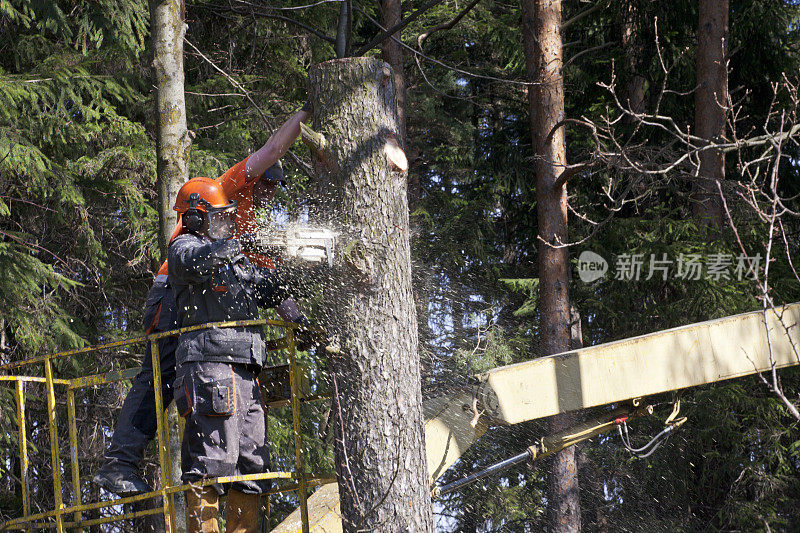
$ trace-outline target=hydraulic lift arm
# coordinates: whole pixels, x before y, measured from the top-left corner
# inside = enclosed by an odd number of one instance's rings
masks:
[[[478,376],[474,394],[464,391],[425,402],[425,426],[428,469],[432,483],[464,453],[468,447],[492,425],[509,425],[571,411],[616,403],[772,370],[800,363],[800,302],[765,312],[757,311],[684,326],[628,339],[580,349],[491,370]],[[320,488],[308,501],[311,514],[318,517],[311,530],[330,532],[341,531],[336,484],[330,484]],[[279,532],[294,531],[294,512],[275,531]]]

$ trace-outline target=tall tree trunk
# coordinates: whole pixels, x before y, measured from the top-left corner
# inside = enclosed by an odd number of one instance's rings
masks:
[[[555,127],[564,117],[563,61],[561,27],[562,9],[560,0],[523,0],[523,33],[528,79],[536,84],[529,88],[530,125],[534,151],[539,234],[538,257],[541,332],[540,339],[543,356],[568,351],[571,345],[568,258],[567,248],[553,247],[567,242],[567,203],[566,186],[555,187],[555,182],[566,165],[564,127]],[[577,471],[574,448],[569,448],[553,456],[547,491],[548,511],[548,524],[554,531],[571,532],[579,531],[581,524]],[[550,420],[548,432],[554,433],[571,426],[571,416],[559,415]]]
[[[621,43],[625,54],[627,73],[627,80],[625,87],[624,102],[633,113],[640,113],[644,112],[645,88],[645,79],[640,72],[643,46],[641,32],[638,0],[624,0],[621,6]]]
[[[401,32],[397,32],[383,41],[382,50],[382,57],[391,67],[393,72],[397,105],[398,123],[398,141],[401,147],[405,150],[407,146],[406,137],[406,83],[403,65],[403,54],[402,47],[393,39],[401,40]],[[400,23],[402,16],[401,0],[381,0],[381,23],[384,28],[390,28]],[[419,176],[415,174],[408,177],[408,200],[412,210],[414,205],[419,199],[421,194]]]
[[[154,85],[156,89],[157,175],[159,206],[159,246],[162,258],[166,257],[168,242],[176,222],[176,213],[172,208],[179,189],[188,177],[187,163],[191,140],[187,128],[184,89],[183,41],[186,29],[183,19],[183,2],[176,0],[150,0],[151,29],[154,53],[153,65]]]
[[[699,0],[699,11],[697,62],[697,86],[695,104],[695,129],[697,136],[712,142],[720,142],[724,135],[727,104],[727,57],[729,6],[728,0]],[[694,187],[692,207],[694,217],[706,225],[719,228],[724,224],[724,213],[716,182],[724,179],[725,171],[724,154],[719,150],[710,149],[701,152],[699,178]]]
[[[396,142],[398,123],[391,69],[379,59],[359,57],[328,61],[309,70],[309,95],[313,105],[313,125],[327,140],[324,152],[315,152],[314,159],[322,190],[328,191],[327,208],[342,230],[339,264],[333,277],[340,283],[327,292],[331,319],[339,337],[340,354],[328,358],[334,392],[335,454],[344,531],[434,531],[425,450],[416,315],[412,291],[405,159]]]
[[[182,0],[149,0],[154,55],[153,62],[154,85],[156,89],[157,172],[159,215],[159,247],[162,259],[166,259],[169,240],[177,221],[176,213],[172,208],[178,191],[188,176],[188,157],[191,144],[191,138],[187,129],[184,88],[183,40],[187,26],[184,21],[184,5]],[[180,474],[180,441],[177,431],[171,431],[169,436],[172,456],[173,483],[179,484]],[[175,496],[176,510],[176,530],[186,531],[184,507],[185,501],[182,492]],[[179,426],[177,412],[173,404],[167,410],[168,427],[175,429]]]

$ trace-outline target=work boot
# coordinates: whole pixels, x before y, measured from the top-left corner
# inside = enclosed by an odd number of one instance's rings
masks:
[[[246,494],[236,490],[230,490],[228,496],[226,522],[226,533],[256,533],[258,530],[258,519],[260,503],[258,494]]]
[[[145,482],[136,466],[120,461],[112,459],[106,462],[100,469],[94,477],[94,482],[109,492],[122,496],[129,496],[152,491],[152,488]]]
[[[150,437],[138,430],[130,424],[129,417],[120,416],[119,424],[114,433],[111,444],[105,455],[106,461],[98,471],[93,481],[109,492],[124,496],[128,496],[152,491],[152,489],[143,479],[140,470],[139,465],[143,459],[145,446],[149,443]],[[123,406],[123,416],[125,410]]]
[[[218,521],[219,499],[217,491],[211,486],[199,488],[192,488],[186,491],[186,513],[187,533],[220,533]]]

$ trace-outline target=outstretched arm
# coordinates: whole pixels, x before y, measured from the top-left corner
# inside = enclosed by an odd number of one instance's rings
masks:
[[[186,237],[182,236],[175,240],[169,247],[168,260],[169,275],[184,283],[199,283],[205,281],[216,268],[240,254],[241,248],[238,240],[234,239],[205,242],[201,241],[195,237]]]
[[[291,145],[297,138],[300,134],[300,123],[306,121],[311,117],[310,113],[304,110],[300,110],[287,120],[268,140],[259,150],[249,156],[246,163],[245,172],[245,180],[249,182],[260,176],[283,156]]]

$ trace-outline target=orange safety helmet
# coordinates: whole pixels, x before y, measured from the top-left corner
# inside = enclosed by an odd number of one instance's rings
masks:
[[[236,202],[230,200],[221,185],[215,180],[205,177],[197,177],[189,180],[179,190],[174,207],[181,219],[182,230],[194,233],[202,233],[214,240],[230,238],[234,234],[236,226]]]

